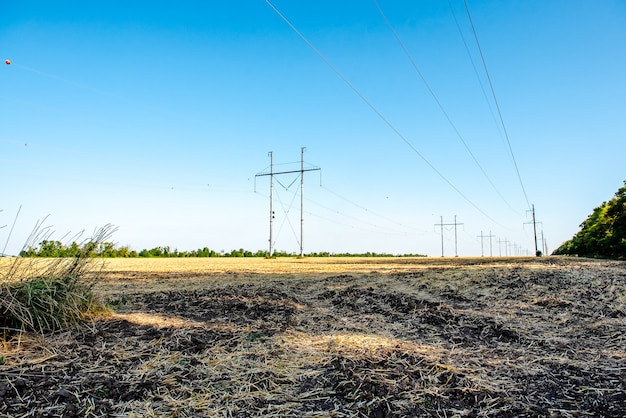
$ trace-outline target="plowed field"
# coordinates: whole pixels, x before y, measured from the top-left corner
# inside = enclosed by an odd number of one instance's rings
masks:
[[[116,312],[77,329],[42,337],[24,334],[0,345],[0,417],[142,416],[194,417],[303,416],[363,417],[502,417],[569,416],[626,417],[626,263],[549,257],[542,258],[405,259],[401,258],[361,259],[339,258],[311,259],[115,259],[107,263],[95,290]]]

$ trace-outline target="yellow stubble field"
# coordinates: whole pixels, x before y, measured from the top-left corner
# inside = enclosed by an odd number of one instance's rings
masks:
[[[114,311],[79,328],[45,337],[23,336],[21,343],[5,343],[0,376],[0,416],[36,415],[41,416],[395,416],[623,416],[626,408],[626,264],[622,262],[561,258],[300,258],[106,259],[93,289]]]

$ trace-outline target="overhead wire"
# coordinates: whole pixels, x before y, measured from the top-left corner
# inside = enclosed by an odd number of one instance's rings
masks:
[[[383,19],[415,71],[424,84],[427,90],[435,102],[449,124],[464,147],[493,189],[506,205],[508,205],[514,212],[515,209],[504,197],[485,170],[472,151],[441,102],[427,81],[415,62],[412,56],[389,20],[376,0],[372,0],[379,13]]]
[[[300,242],[293,226],[290,221],[289,214],[293,206],[297,193],[293,193],[293,195],[290,203],[288,209],[285,209],[285,206],[280,197],[280,193],[276,193],[280,204],[285,216],[280,226],[275,239],[271,246],[274,246],[277,241],[280,234],[284,226],[285,222],[288,224],[295,238],[299,246]],[[286,189],[284,190],[288,192],[288,188],[281,184],[282,187]]]
[[[519,169],[511,143],[502,114],[495,92],[493,85],[480,44],[467,2],[467,0],[463,0],[467,14],[478,49],[483,65],[497,111],[508,146],[516,173],[528,207],[530,208],[531,206]]]
[[[381,234],[393,236],[406,236],[415,235],[406,232],[396,231],[392,231],[388,229],[382,230],[374,230],[354,225],[347,224],[333,219],[328,218],[313,212],[305,211],[307,214],[325,221],[349,228],[356,229],[367,232],[375,234]]]
[[[425,234],[424,230],[404,224],[393,219],[379,214],[359,204],[354,202],[342,195],[325,187],[320,184],[321,189],[361,209],[369,214],[406,229],[412,230],[415,232],[402,231],[386,228],[385,229],[394,235]],[[378,231],[372,231],[370,228],[369,231],[380,233],[383,228],[382,226],[359,218],[335,209],[320,203],[306,196],[304,200],[330,212],[365,225]],[[290,187],[300,178],[300,174],[287,186],[275,178],[275,181],[287,192],[292,194],[292,200],[298,195],[298,191],[291,191]],[[317,214],[309,213],[318,218],[328,220],[331,222],[354,228],[365,229],[356,226],[332,220]],[[263,196],[269,199],[269,195],[260,193],[255,190],[255,193]]]
[[[376,233],[381,233],[382,228],[379,224],[372,223],[354,216],[335,209],[320,203],[305,196],[304,200],[330,212],[373,228],[377,229]],[[395,235],[406,235],[410,234],[409,232],[390,229],[385,227],[384,230],[389,231]],[[363,229],[363,228],[337,221],[330,221],[332,222],[353,228]],[[286,192],[292,193],[292,200],[299,194],[296,192],[291,192],[288,188],[281,184]],[[399,223],[389,218],[385,218],[389,221],[407,228],[411,228]],[[312,214],[322,219],[330,220],[330,219],[316,214]],[[413,232],[421,235],[424,231],[414,228],[412,228],[420,232]],[[372,212],[362,206],[362,209],[371,214]],[[339,197],[341,197],[338,194],[332,193]],[[269,196],[263,195],[265,196],[269,198]]]
[[[404,231],[391,230],[388,228],[382,228],[378,225],[371,223],[328,207],[309,198],[305,198],[306,201],[334,213],[345,217],[371,227],[367,228],[349,224],[320,215],[309,211],[305,211],[307,214],[319,219],[346,227],[372,233],[389,235],[394,236],[409,236],[415,234]],[[277,181],[286,193],[292,193],[291,201],[287,210],[279,192],[276,194],[282,209],[285,217],[282,221],[278,230],[276,236],[272,245],[275,246],[286,223],[288,224],[298,245],[300,245],[300,241],[289,217],[291,212],[294,207],[293,205],[299,192],[289,190],[294,181],[288,187]]]
[[[342,195],[338,193],[331,190],[325,186],[322,186],[322,189],[332,194],[342,200],[368,213],[391,223],[407,228],[418,230],[421,232],[425,232],[423,230],[404,224],[386,216],[377,213],[359,204],[354,202]]]
[[[283,14],[274,6],[270,0],[265,0],[266,3],[318,57],[334,72],[337,77],[353,91],[381,120],[390,129],[419,157],[446,183],[460,196],[473,207],[484,216],[496,224],[501,225],[498,221],[495,220],[466,195],[455,185],[422,154],[363,94],[347,79],[343,75]]]
[[[449,8],[463,44],[477,80],[493,121],[504,145],[506,146],[505,139],[500,126],[497,120],[483,83],[482,79],[480,76],[471,52],[464,34],[451,2],[452,1],[448,0],[448,4]],[[511,158],[510,154],[507,151],[507,158]]]
[[[354,216],[347,214],[314,201],[306,197],[305,200],[315,205],[334,213],[355,221],[369,226],[380,230],[384,228],[380,226],[380,225],[365,221]],[[395,234],[405,235],[409,233],[402,231],[393,230],[385,226],[384,230],[391,231]],[[350,226],[352,225],[343,224],[346,226]]]

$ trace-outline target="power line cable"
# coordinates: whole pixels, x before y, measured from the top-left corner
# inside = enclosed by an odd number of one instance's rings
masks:
[[[371,227],[377,228],[383,231],[392,231],[389,233],[398,234],[407,234],[403,231],[399,231],[388,228],[383,227],[379,225],[369,222],[363,220],[351,215],[346,214],[319,203],[311,200],[307,198],[306,200],[315,205],[334,213],[355,221],[367,225]],[[343,224],[347,226],[351,225]]]
[[[502,114],[495,92],[492,82],[480,44],[471,16],[467,2],[467,0],[464,0],[465,7],[468,17],[474,36],[480,55],[487,78],[496,107],[503,130],[506,139],[517,176],[525,198],[527,204],[530,209],[531,206],[522,179],[519,169],[512,147],[511,143],[503,118]]]
[[[295,237],[297,244],[300,245],[300,242],[298,238],[295,230],[290,220],[289,215],[296,197],[298,193],[294,193],[288,208],[286,210],[284,203],[283,203],[279,193],[275,193],[277,197],[282,209],[285,216],[280,226],[275,239],[271,246],[274,246],[286,221]]]
[[[443,105],[431,87],[420,70],[398,34],[376,0],[372,0],[379,13],[383,19],[415,71],[423,82],[426,88],[449,124],[471,157],[482,173],[485,178],[505,204],[507,204],[514,212],[515,210],[511,204],[507,201],[499,190],[495,185],[464,139],[462,135],[443,106]]]
[[[387,221],[407,229],[412,229],[414,232],[402,231],[388,228],[359,218],[335,209],[320,203],[307,197],[304,200],[330,212],[365,225],[374,228],[378,229],[377,233],[385,233],[397,235],[402,235],[413,234],[422,235],[427,232],[422,229],[403,224],[392,219],[376,213],[368,209],[363,206],[351,201],[337,193],[326,188],[326,191],[345,201],[354,205],[371,215],[377,216]],[[313,214],[313,215],[347,227],[363,229],[363,228],[338,221],[334,221],[319,215]],[[289,188],[281,184],[284,190],[288,193],[292,193],[294,199],[298,194],[294,191],[290,191]],[[254,192],[266,198],[270,196],[258,192]]]
[[[407,225],[385,216],[377,213],[359,204],[354,202],[342,195],[338,193],[331,190],[324,186],[321,188],[334,195],[344,201],[351,204],[356,207],[370,214],[380,218],[397,225],[407,228],[418,230],[421,232],[425,232],[418,228]]]
[[[504,136],[502,132],[501,127],[498,123],[483,83],[471,53],[467,42],[462,30],[458,19],[450,1],[448,0],[448,4],[455,23],[470,62],[484,98],[488,108],[493,121],[506,149],[506,144]],[[510,160],[511,156],[507,151],[507,156]]]
[[[379,234],[383,234],[393,236],[405,236],[416,235],[418,234],[413,234],[406,232],[386,230],[374,230],[354,225],[352,225],[328,218],[318,214],[306,211],[306,213],[312,216],[323,220],[329,222],[346,227],[363,231],[371,233]]]
[[[265,0],[266,4],[294,31],[302,41],[306,43],[309,47],[361,100],[415,153],[443,180],[466,201],[487,218],[496,224],[501,225],[484,211],[458,188],[442,173],[422,154],[418,150],[373,104],[351,83],[343,75],[285,16],[272,4],[270,0]]]
[[[363,224],[373,228],[376,228],[383,231],[391,231],[384,233],[399,234],[408,234],[408,232],[395,230],[394,229],[386,228],[377,224],[369,222],[354,216],[345,213],[337,210],[313,200],[309,198],[305,198],[306,201],[324,209],[330,212],[344,217],[349,219]],[[391,222],[401,226],[405,228],[410,228],[408,226],[395,221],[389,218],[384,218]],[[336,223],[342,224],[342,225],[354,228],[359,228],[345,223],[341,223],[338,221],[333,221]],[[367,209],[361,206],[362,209],[371,214],[373,213]],[[297,192],[291,192],[294,198],[298,195]],[[413,228],[423,234],[425,232],[417,228]],[[286,192],[290,192],[288,189],[283,186]],[[339,197],[342,197],[336,193],[330,192]],[[320,214],[316,216],[321,217]],[[348,201],[347,199],[344,200]]]

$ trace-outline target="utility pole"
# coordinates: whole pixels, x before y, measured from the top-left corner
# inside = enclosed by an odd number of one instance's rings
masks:
[[[465,225],[462,223],[457,223],[457,216],[455,215],[454,219],[454,223],[448,223],[444,224],[443,222],[443,218],[441,215],[440,219],[440,223],[439,224],[435,224],[435,227],[439,226],[441,229],[441,239],[442,257],[444,257],[444,250],[443,231],[443,227],[446,226],[454,226],[455,238],[455,257],[458,257],[457,236],[457,225]]]
[[[492,235],[490,230],[489,235],[483,235],[483,234],[482,230],[479,236],[478,236],[481,240],[481,257],[485,256],[484,255],[483,246],[483,241],[485,238],[489,238],[490,257],[494,256],[493,255],[492,248],[492,238],[494,238],[494,235]]]
[[[455,214],[454,219],[454,223],[455,241],[455,257],[458,257],[458,252],[457,241],[458,243],[457,236],[457,224],[456,219],[457,221],[457,217]]]
[[[543,226],[541,229],[541,241],[543,252],[544,255],[548,254],[548,244],[543,236]]]
[[[535,249],[535,254],[536,256],[540,256],[541,254],[538,249],[537,235],[536,224],[535,209],[534,204],[532,204],[532,208],[533,226],[534,235]]]
[[[479,236],[476,236],[480,238],[481,248],[481,257],[484,257],[483,244],[483,238],[484,238],[482,230],[481,231]]]
[[[305,147],[301,147],[301,164],[299,170],[293,170],[277,172],[273,172],[273,154],[270,150],[268,154],[270,158],[270,169],[269,173],[265,172],[259,173],[254,176],[257,177],[270,176],[270,221],[269,244],[269,255],[273,256],[273,222],[275,214],[273,210],[273,177],[277,175],[290,174],[299,173],[301,178],[301,217],[300,240],[300,256],[303,257],[303,237],[304,213],[303,206],[304,200],[303,196],[304,182],[304,172],[311,171],[321,171],[320,167],[305,169],[304,166],[304,153]]]
[[[439,224],[435,224],[435,227],[440,226],[441,234],[441,257],[444,257],[444,247],[443,232],[443,228],[444,224],[443,223],[443,218],[444,217],[440,216],[440,222]]]
[[[508,243],[508,247],[510,250],[509,252],[511,255],[512,256],[516,255],[514,250],[516,245],[514,242],[510,242]]]
[[[300,227],[301,225],[300,232],[300,257],[303,257],[303,237],[304,213],[303,209],[304,201],[304,157],[305,147],[301,147],[301,188],[300,192],[301,198],[301,220]]]
[[[532,222],[528,222],[524,224],[532,223],[533,225],[534,239],[535,252],[535,256],[539,257],[542,253],[539,251],[538,247],[538,243],[536,225],[537,224],[536,220],[535,209],[534,204],[532,204],[532,209],[527,211],[528,212],[532,212]]]
[[[269,239],[269,256],[271,257],[273,254],[273,221],[275,216],[273,209],[273,152],[271,151],[269,152],[270,162],[270,191],[269,195],[270,199],[269,209],[270,213],[269,214],[270,218]]]

